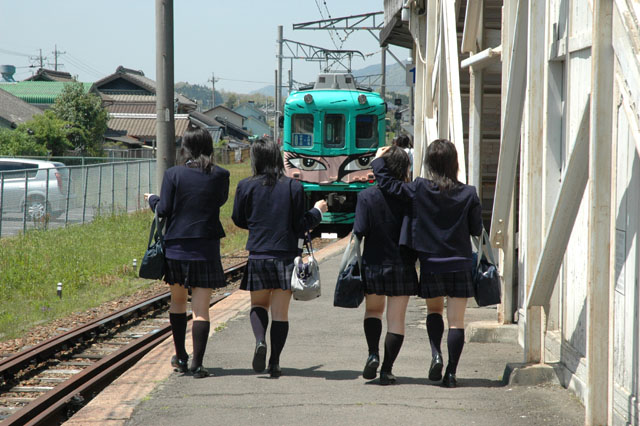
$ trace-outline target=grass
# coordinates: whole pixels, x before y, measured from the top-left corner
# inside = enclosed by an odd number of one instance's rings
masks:
[[[150,209],[130,214],[121,214],[102,216],[87,224],[45,231],[34,230],[18,236],[0,239],[0,340],[18,337],[35,324],[49,321],[75,312],[89,309],[107,301],[130,294],[149,285],[151,281],[138,278],[132,267],[134,257],[140,262],[146,246],[152,216]],[[222,240],[221,249],[223,254],[243,249],[246,242],[247,232],[236,227],[230,220],[237,181],[250,175],[250,167],[247,163],[224,166],[231,172],[229,199],[221,209],[221,220],[227,236]],[[57,298],[56,286],[59,281],[63,283],[63,298]]]

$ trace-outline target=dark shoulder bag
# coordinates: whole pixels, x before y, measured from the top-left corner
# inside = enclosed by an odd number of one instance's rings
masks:
[[[344,252],[335,289],[333,305],[337,307],[350,308],[358,308],[364,298],[364,278],[362,264],[360,244],[360,240],[352,233],[350,241]]]
[[[162,232],[162,228],[164,227],[165,220],[160,221],[156,210],[151,227],[148,244],[148,246],[140,266],[139,275],[142,278],[153,279],[158,280],[163,278],[165,274],[165,264],[164,241]]]
[[[478,305],[482,307],[501,303],[501,282],[496,263],[493,256],[493,251],[486,230],[483,229],[483,233],[478,240],[478,246],[477,259],[473,271],[473,280],[475,291],[475,298]]]

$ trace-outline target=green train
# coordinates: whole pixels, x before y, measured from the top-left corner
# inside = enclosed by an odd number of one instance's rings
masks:
[[[284,107],[283,140],[284,162],[287,176],[300,180],[304,187],[307,204],[311,206],[319,199],[328,199],[329,211],[323,215],[323,224],[352,224],[354,217],[357,193],[375,183],[370,164],[378,147],[385,146],[386,114],[386,104],[380,95],[367,89],[357,88],[353,75],[346,73],[324,73],[319,75],[314,85],[295,91],[286,99]]]

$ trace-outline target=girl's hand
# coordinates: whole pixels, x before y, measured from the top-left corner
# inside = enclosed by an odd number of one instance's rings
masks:
[[[314,207],[318,209],[323,213],[327,212],[328,208],[327,203],[325,200],[318,200],[314,205]]]
[[[378,158],[385,154],[384,153],[390,149],[390,147],[389,146],[385,146],[378,149],[376,153],[375,158]]]
[[[144,193],[144,201],[147,202],[148,202],[149,199],[151,195],[155,195],[151,193]]]

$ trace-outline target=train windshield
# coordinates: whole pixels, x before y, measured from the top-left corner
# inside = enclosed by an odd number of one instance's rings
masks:
[[[292,146],[298,148],[311,148],[313,145],[314,119],[313,114],[294,114],[292,118],[291,139]]]
[[[324,139],[324,146],[330,148],[343,148],[345,143],[345,116],[342,114],[325,114]]]
[[[374,148],[378,146],[378,117],[375,115],[358,115],[356,118],[356,148]]]

